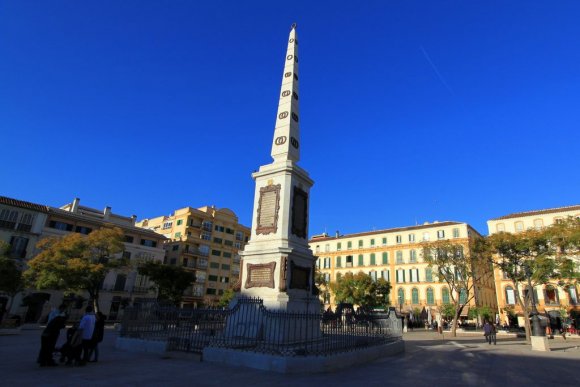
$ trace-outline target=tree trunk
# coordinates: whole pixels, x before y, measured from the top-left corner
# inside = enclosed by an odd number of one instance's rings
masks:
[[[457,308],[456,306],[455,314],[452,323],[452,336],[455,337],[457,336],[456,332],[457,328],[457,323],[461,312],[461,308]]]
[[[515,288],[515,292],[516,300],[520,306],[521,307],[524,318],[525,326],[526,340],[529,345],[531,342],[531,328],[529,316],[529,312],[527,306],[527,302],[523,302],[519,292],[518,285],[514,284]]]

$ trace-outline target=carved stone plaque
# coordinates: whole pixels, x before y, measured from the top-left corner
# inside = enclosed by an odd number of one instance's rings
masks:
[[[311,269],[307,267],[303,267],[296,265],[291,261],[290,268],[291,266],[290,275],[290,289],[297,289],[308,290],[310,289],[310,285]]]
[[[292,209],[292,227],[291,232],[295,235],[302,238],[306,238],[307,234],[307,224],[308,220],[307,216],[308,204],[308,194],[304,191],[296,186],[295,185],[294,190]]]
[[[260,188],[260,193],[257,217],[257,225],[256,234],[263,234],[265,235],[277,232],[277,224],[279,207],[281,184],[271,185]]]
[[[247,264],[247,275],[246,279],[245,288],[259,287],[263,287],[274,288],[274,273],[276,265],[276,262],[271,262],[266,264]]]

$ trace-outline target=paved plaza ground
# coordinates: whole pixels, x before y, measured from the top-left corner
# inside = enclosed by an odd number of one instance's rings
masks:
[[[371,363],[336,372],[306,375],[287,375],[229,366],[220,366],[202,362],[199,356],[178,353],[162,356],[153,354],[133,353],[117,350],[114,345],[117,334],[114,330],[106,330],[105,340],[100,347],[100,361],[81,367],[61,366],[41,369],[35,362],[40,342],[40,330],[23,330],[17,335],[0,335],[0,384],[4,386],[218,386],[226,385],[237,386],[334,386],[369,386],[391,384],[417,386],[580,386],[580,338],[549,340],[554,351],[547,353],[533,352],[523,339],[505,336],[498,336],[497,346],[485,344],[480,334],[465,335],[454,338],[445,333],[444,338],[432,331],[417,331],[405,333],[406,353],[399,356],[384,358]]]

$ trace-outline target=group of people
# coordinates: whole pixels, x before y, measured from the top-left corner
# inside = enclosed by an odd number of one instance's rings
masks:
[[[487,343],[491,345],[492,341],[495,346],[497,342],[497,330],[496,325],[492,322],[486,320],[483,326],[484,335]]]
[[[98,345],[103,340],[104,334],[104,328],[106,317],[100,311],[95,314],[92,306],[87,306],[84,314],[78,325],[68,329],[66,335],[66,342],[57,350],[56,346],[61,330],[65,328],[67,319],[66,309],[66,305],[61,305],[58,309],[50,313],[48,317],[47,325],[41,336],[41,346],[37,361],[41,367],[57,366],[52,354],[56,351],[60,352],[60,361],[64,362],[68,365],[84,365],[88,362],[97,362],[99,354]]]

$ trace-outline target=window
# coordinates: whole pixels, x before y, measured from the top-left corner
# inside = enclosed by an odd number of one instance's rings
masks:
[[[126,279],[127,279],[126,275],[121,274],[117,274],[113,290],[116,291],[124,291],[125,289]]]
[[[547,285],[544,291],[544,296],[545,304],[548,305],[555,305],[559,304],[558,294],[556,289],[552,286],[551,285]]]
[[[352,242],[350,241],[348,242],[347,243],[347,249],[350,250],[352,249]]]
[[[201,238],[201,239],[210,241],[211,239],[211,234],[207,232],[202,232],[200,236]]]
[[[17,229],[19,231],[30,232],[32,225],[34,217],[32,214],[23,213],[21,216]]]
[[[325,269],[329,269],[331,266],[331,258],[329,257],[323,259],[323,268]]]
[[[524,230],[524,227],[523,222],[519,221],[517,222],[515,222],[514,227],[516,232],[520,232]]]
[[[405,302],[405,300],[404,289],[400,288],[398,290],[398,301],[399,305],[403,305]]]
[[[403,264],[403,255],[402,251],[396,251],[396,263],[399,264]]]
[[[229,283],[229,277],[220,277],[220,282],[223,283],[227,283],[225,284]]]
[[[410,278],[410,282],[419,282],[419,270],[417,269],[409,269]]]
[[[461,289],[459,298],[459,302],[462,304],[468,303],[467,302],[468,294],[466,289]]]
[[[376,260],[375,255],[373,252],[370,256],[370,265],[376,265]]]
[[[316,253],[320,253],[320,246],[318,245],[316,245],[315,250]]]
[[[224,226],[215,225],[215,226],[214,230],[220,232],[224,232],[225,230]]]
[[[415,250],[410,250],[409,255],[410,261],[408,262],[412,263],[416,263],[417,261],[417,254]]]
[[[390,271],[388,270],[383,270],[385,271],[381,271],[381,277],[387,281],[390,282]]]
[[[433,305],[435,304],[434,299],[434,292],[432,288],[428,288],[426,292],[427,304],[429,305]]]
[[[10,241],[10,245],[9,256],[14,259],[25,258],[27,253],[26,249],[29,239],[24,237],[19,237],[13,236]]]
[[[220,238],[214,237],[213,240],[214,243],[218,244],[222,244],[223,240]]]
[[[445,237],[445,231],[443,230],[438,230],[437,233],[437,238],[440,239],[444,239]]]
[[[406,278],[405,271],[404,269],[399,269],[397,270],[396,271],[396,282],[398,283],[402,283],[406,282]]]
[[[358,266],[364,266],[364,257],[361,253],[359,256],[358,254]]]
[[[173,245],[172,247],[172,251],[178,251],[179,249],[179,245],[175,244],[177,245]]]
[[[374,283],[375,282],[377,281],[377,272],[375,271],[371,271],[370,270],[369,275]]]
[[[330,251],[330,247],[329,244],[325,244],[325,252],[329,252]]]
[[[397,235],[396,238],[396,242],[397,244],[401,244],[402,242],[402,237],[401,235]]]
[[[370,241],[370,245],[371,247],[375,247],[375,239],[371,239]]]
[[[177,224],[178,226],[183,224],[183,220],[181,219],[179,220],[177,220]]]
[[[232,256],[233,255],[229,252],[225,252],[225,250],[222,254],[223,257],[226,258],[231,258]]]
[[[216,289],[211,288],[207,288],[206,293],[208,295],[215,295],[216,293]]]
[[[424,232],[422,236],[422,240],[424,241],[428,241],[430,240],[430,236],[429,232]]]
[[[415,234],[409,234],[408,237],[409,242],[415,242]]]
[[[511,286],[507,286],[505,289],[505,300],[507,305],[515,305],[515,295],[514,290]]]
[[[15,228],[18,217],[18,212],[16,211],[11,211],[7,209],[3,209],[0,213],[0,227],[9,229],[13,229]],[[57,223],[58,222],[51,221],[49,227],[53,228],[57,228],[52,225],[53,223]],[[72,224],[71,226],[71,231],[72,229]]]
[[[429,268],[429,267],[425,269],[425,277],[427,282],[433,282],[432,268]]]
[[[244,236],[242,232],[241,231],[237,231],[235,234],[235,239],[238,241],[243,241],[243,236]]]
[[[387,245],[387,239],[388,238],[384,237],[382,239],[382,245],[385,246]]]
[[[453,228],[452,232],[453,236],[453,238],[459,238],[460,236],[460,232],[459,228]]]
[[[382,255],[382,264],[388,264],[388,252],[383,252]]]
[[[233,246],[233,241],[227,240],[225,240],[224,243],[224,245],[232,247],[230,246]]]
[[[412,304],[419,304],[419,292],[417,288],[413,288],[412,291]]]
[[[173,222],[172,221],[168,221],[163,223],[162,229],[168,229],[172,227]]]
[[[213,225],[214,224],[210,221],[203,221],[202,224],[202,229],[211,233]]]
[[[500,223],[496,224],[496,231],[499,232],[504,232],[505,230],[505,225],[503,223]]]
[[[346,267],[352,267],[353,265],[353,256],[351,255],[347,256],[346,257]]]
[[[232,235],[234,232],[235,231],[229,228],[226,228],[225,231],[226,233]]]
[[[180,232],[176,232],[174,237],[177,238],[181,238],[182,233]]]
[[[86,235],[87,235],[92,232],[92,229],[88,227],[81,226],[77,226],[75,230],[75,232],[80,233]]]
[[[450,302],[450,298],[449,289],[447,288],[443,288],[442,291],[442,303],[445,304],[449,304]]]
[[[359,240],[358,242],[358,246],[359,248],[363,248],[363,240]]]
[[[337,249],[336,247],[337,251],[341,251],[341,244],[339,241],[337,244]]]
[[[210,263],[209,267],[213,269],[219,269],[219,263],[215,262],[210,262]]]
[[[221,251],[219,250],[212,249],[211,254],[215,256],[221,256]]]
[[[207,245],[200,245],[198,249],[199,254],[203,256],[207,256],[209,255],[210,247]]]
[[[541,219],[535,219],[533,223],[534,223],[534,228],[539,229],[541,229],[543,226],[543,220]]]
[[[145,239],[141,239],[141,243],[140,244],[144,246],[151,247],[157,247],[157,242],[152,240]]]
[[[339,268],[341,267],[341,256],[337,256],[336,259],[336,267]]]
[[[217,282],[218,278],[218,276],[216,275],[209,275],[208,277],[208,281],[211,282]]]
[[[64,231],[72,231],[73,229],[73,225],[71,224],[66,223],[58,221],[50,221],[49,223],[49,227],[52,228]]]
[[[235,242],[234,244],[234,248],[239,249],[241,249],[241,242]]]
[[[578,304],[578,299],[577,290],[575,286],[570,286],[568,289],[569,302],[571,305],[575,305]]]
[[[230,269],[230,265],[228,264],[221,264],[221,269],[224,270],[229,271]]]

